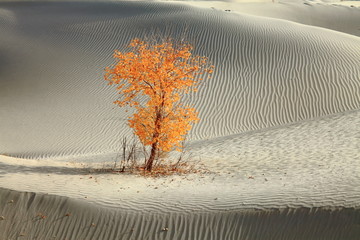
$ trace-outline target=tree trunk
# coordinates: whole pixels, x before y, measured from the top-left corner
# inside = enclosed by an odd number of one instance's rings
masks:
[[[149,158],[146,163],[145,170],[151,172],[153,163],[155,159],[158,149],[158,142],[157,137],[158,139],[159,135],[161,116],[160,111],[159,113],[157,106],[156,108],[156,112],[155,127],[153,137],[153,139],[157,139],[152,143],[151,152]]]
[[[151,172],[153,163],[157,152],[157,142],[154,142],[152,145],[151,151],[148,161],[147,159],[145,170],[149,171],[150,172]]]

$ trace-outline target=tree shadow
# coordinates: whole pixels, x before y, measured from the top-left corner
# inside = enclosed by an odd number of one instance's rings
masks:
[[[87,175],[92,174],[90,175],[103,174],[110,174],[110,171],[101,171],[101,169],[91,168],[85,168],[87,167],[81,168],[64,167],[50,166],[30,166],[14,165],[2,163],[0,163],[0,177],[3,177],[3,175],[14,173],[30,174],[33,173],[51,174],[66,175]]]

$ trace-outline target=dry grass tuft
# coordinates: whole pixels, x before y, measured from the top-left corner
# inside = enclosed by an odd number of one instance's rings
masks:
[[[200,173],[209,173],[209,171],[205,169],[191,160],[191,156],[185,152],[181,152],[181,154],[175,159],[169,160],[167,153],[160,153],[157,157],[154,163],[151,171],[146,171],[146,160],[148,156],[147,152],[144,146],[137,141],[133,139],[130,141],[124,138],[121,143],[121,149],[117,155],[113,167],[109,168],[96,169],[95,172],[118,173],[138,175],[146,177],[159,177],[175,175],[193,174]]]

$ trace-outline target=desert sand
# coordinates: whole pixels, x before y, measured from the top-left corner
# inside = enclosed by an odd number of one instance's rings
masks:
[[[0,1],[0,239],[258,239],[360,239],[360,107],[360,9],[355,1],[267,1],[256,1],[62,1]],[[194,105],[199,112],[200,122],[193,127],[187,141],[188,161],[204,171],[194,174],[147,178],[136,175],[100,172],[95,170],[113,165],[117,158],[122,138],[132,134],[126,123],[133,110],[115,106],[112,102],[118,97],[114,89],[103,80],[104,68],[113,63],[112,54],[115,49],[122,50],[131,39],[155,33],[169,34],[175,38],[183,36],[184,30],[188,41],[195,46],[194,53],[208,57],[215,67],[213,77],[202,84],[197,92],[185,97],[184,101]]]

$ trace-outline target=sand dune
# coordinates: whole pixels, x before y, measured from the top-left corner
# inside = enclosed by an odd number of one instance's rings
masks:
[[[207,2],[201,1],[189,1],[188,4],[199,7],[216,10],[229,11],[233,13],[248,14],[263,17],[268,17],[287,20],[303,24],[320,27],[350,34],[357,36],[360,36],[360,31],[358,25],[354,23],[360,21],[360,6],[359,1],[302,1],[282,0],[273,2],[271,1],[211,1]],[[345,5],[349,7],[344,7]]]
[[[1,31],[2,60],[1,83],[1,135],[0,148],[2,154],[25,157],[43,157],[69,155],[110,153],[118,149],[120,136],[131,133],[125,123],[128,115],[123,110],[110,104],[116,97],[113,90],[102,81],[103,68],[111,64],[111,54],[114,49],[121,48],[132,38],[148,34],[154,29],[176,33],[188,25],[189,40],[197,46],[196,53],[209,57],[216,67],[214,77],[203,85],[197,95],[189,96],[188,101],[196,106],[202,120],[191,133],[191,139],[196,140],[216,137],[275,126],[359,108],[360,104],[359,96],[360,50],[359,38],[324,29],[297,24],[290,22],[195,8],[179,4],[132,2],[100,3],[36,3],[1,3],[2,14]]]
[[[0,237],[6,239],[122,239],[214,239],[218,240],[225,239],[337,239],[356,239],[359,233],[358,223],[360,214],[359,210],[347,209],[332,210],[328,209],[310,209],[306,208],[296,209],[269,210],[265,212],[254,210],[197,214],[182,213],[178,214],[172,214],[168,212],[159,212],[151,213],[144,217],[141,212],[125,212],[103,208],[95,208],[85,202],[56,196],[31,193],[21,193],[0,189],[0,210],[6,216],[4,220],[0,220],[0,226],[13,226],[0,229],[11,229],[12,231],[0,231]],[[284,226],[285,231],[276,230],[279,225]],[[14,208],[20,210],[15,213]],[[47,216],[43,220],[41,216]]]
[[[57,240],[66,237],[72,239],[115,239],[122,235],[127,239],[238,239],[242,237],[250,239],[356,239],[358,235],[359,207],[360,192],[358,187],[360,183],[359,172],[359,111],[354,111],[270,129],[250,132],[192,144],[191,151],[204,159],[206,166],[214,172],[209,173],[153,179],[121,174],[100,174],[91,169],[70,162],[53,164],[42,160],[26,160],[0,156],[0,185],[19,191],[1,190],[0,214],[5,217],[5,221],[0,222],[5,237],[13,237],[23,232],[31,239],[38,235],[42,240],[53,234]],[[37,216],[38,212],[48,217],[43,221]],[[19,205],[15,209],[8,202],[12,200]],[[19,192],[33,192],[35,188],[37,192],[47,193],[51,195]],[[164,233],[163,228],[168,228],[170,232]],[[72,213],[71,217],[65,217],[66,213]],[[27,219],[26,224],[21,219]],[[9,230],[14,223],[15,227]]]
[[[220,211],[245,209],[294,208],[302,206],[308,208],[330,206],[353,208],[359,208],[360,191],[359,190],[360,180],[358,171],[360,154],[359,111],[355,111],[270,129],[256,131],[208,140],[195,142],[189,146],[194,161],[200,160],[213,173],[207,173],[156,179],[120,174],[100,174],[91,169],[93,165],[86,159],[82,159],[82,164],[78,163],[79,159],[71,158],[67,161],[54,163],[42,160],[26,160],[0,156],[0,185],[12,189],[26,192],[35,189],[40,192],[82,199],[107,207],[119,209],[141,209],[145,211],[152,211],[164,209],[181,212],[191,209],[207,211]],[[112,164],[114,159],[101,155],[92,157],[105,163]]]
[[[221,2],[162,2],[120,1],[108,2],[82,1],[78,2],[0,1],[0,217],[0,239],[268,239],[357,239],[359,235],[360,171],[360,41],[357,23],[360,15],[358,8],[334,5],[335,1],[282,1],[274,3],[262,0],[258,3],[243,1]],[[189,161],[210,171],[194,174],[153,179],[131,175],[99,173],[93,169],[114,163],[123,136],[132,136],[125,120],[132,113],[111,104],[117,97],[115,91],[103,79],[103,68],[113,63],[111,56],[114,49],[122,49],[133,37],[143,37],[154,32],[171,35],[176,39],[186,28],[188,41],[195,45],[195,53],[209,57],[216,70],[213,77],[202,85],[197,93],[184,98],[199,110],[201,120],[190,133],[188,147],[193,156]]]

